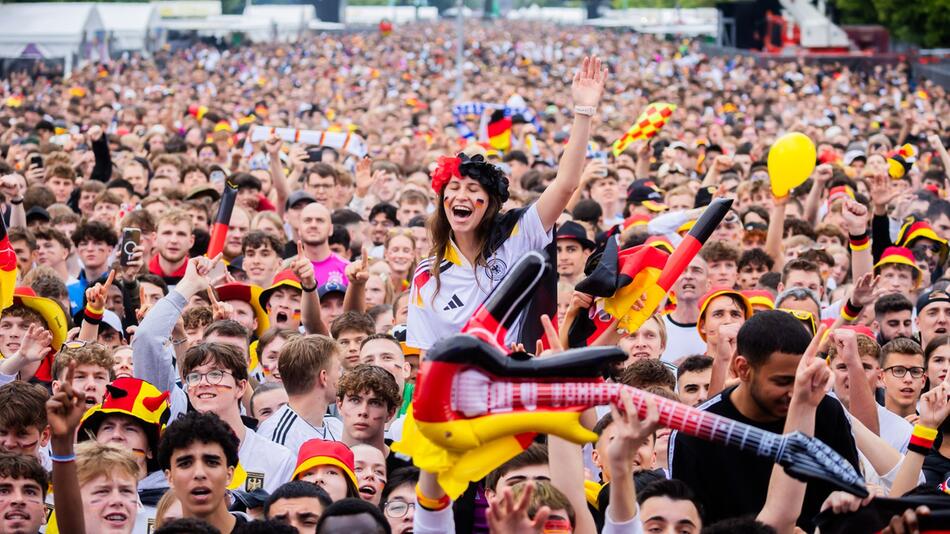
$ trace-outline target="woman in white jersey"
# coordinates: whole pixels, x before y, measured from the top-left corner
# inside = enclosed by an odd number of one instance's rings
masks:
[[[439,196],[437,210],[429,220],[433,243],[431,257],[421,261],[412,279],[408,317],[407,345],[425,351],[438,340],[456,334],[519,258],[529,251],[543,249],[551,240],[552,228],[579,184],[590,133],[590,124],[602,94],[607,72],[598,57],[586,58],[571,82],[574,120],[569,140],[560,160],[556,177],[536,202],[524,208],[501,213],[501,207],[508,198],[508,181],[501,170],[477,155],[470,158],[463,154],[456,158],[442,157],[432,176],[432,187]],[[517,331],[520,326],[516,324],[512,331]]]

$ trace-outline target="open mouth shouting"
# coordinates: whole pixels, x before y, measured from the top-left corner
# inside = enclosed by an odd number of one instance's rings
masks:
[[[376,488],[371,485],[363,485],[358,488],[360,496],[364,500],[370,501],[374,498],[377,493]]]
[[[474,212],[470,207],[462,205],[457,205],[451,208],[451,212],[455,219],[459,222],[465,222],[469,220],[472,216]]]
[[[108,526],[116,528],[126,525],[129,520],[129,515],[123,512],[112,512],[105,515],[103,518]]]
[[[212,492],[211,489],[203,486],[198,487],[194,488],[188,493],[196,504],[205,504],[209,502],[212,496]]]

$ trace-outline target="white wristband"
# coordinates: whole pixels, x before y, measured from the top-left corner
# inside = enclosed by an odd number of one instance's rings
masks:
[[[597,108],[593,106],[585,106],[575,105],[573,109],[574,114],[579,115],[589,116],[593,116],[596,112]]]

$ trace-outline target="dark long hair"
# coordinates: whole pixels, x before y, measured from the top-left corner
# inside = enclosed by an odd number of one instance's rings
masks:
[[[445,199],[445,192],[444,187],[439,196],[437,210],[429,217],[427,224],[432,240],[432,247],[429,255],[435,257],[435,261],[430,265],[430,272],[436,282],[436,290],[433,297],[439,293],[441,286],[440,275],[441,271],[440,266],[445,257],[445,253],[452,235],[452,230],[448,220],[444,205]],[[488,193],[488,200],[485,214],[475,229],[476,241],[479,251],[474,266],[486,264],[486,248],[495,222],[502,208],[502,201],[496,196]]]

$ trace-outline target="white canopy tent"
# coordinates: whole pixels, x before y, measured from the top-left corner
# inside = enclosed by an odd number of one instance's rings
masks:
[[[245,18],[258,22],[267,22],[271,28],[271,33],[267,36],[270,40],[285,41],[292,41],[303,35],[307,30],[311,21],[316,19],[316,8],[311,4],[279,5],[268,4],[266,5],[249,5],[245,7],[243,14]]]
[[[162,45],[162,27],[159,12],[153,4],[145,3],[107,3],[95,3],[105,28],[112,38],[112,51],[143,51],[152,52]]]
[[[64,59],[67,74],[80,61],[91,59],[108,59],[108,47],[106,31],[96,6],[92,4],[52,3],[19,3],[15,4],[0,4],[0,58]]]

